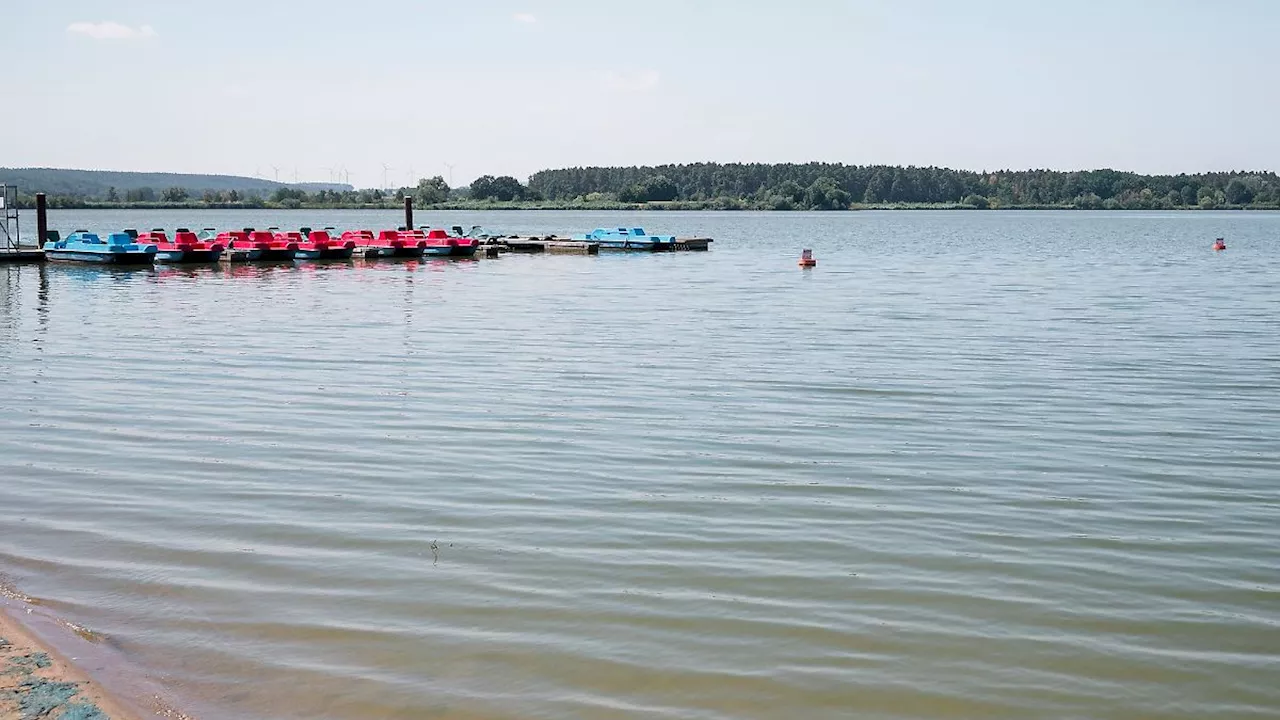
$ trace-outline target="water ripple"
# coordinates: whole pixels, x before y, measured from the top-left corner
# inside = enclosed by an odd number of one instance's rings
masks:
[[[1280,705],[1275,673],[1280,637],[1280,442],[1280,349],[1271,322],[1280,308],[1271,249],[1280,218],[1264,214],[868,213],[838,214],[666,214],[641,220],[719,239],[712,253],[659,256],[505,257],[501,260],[118,272],[62,267],[0,269],[0,570],[63,616],[94,628],[204,718],[855,717],[1269,718]],[[458,221],[540,233],[619,221],[608,214],[512,213]],[[92,228],[190,224],[190,219],[98,212],[68,222]],[[394,217],[333,212],[327,226],[394,224]],[[1230,253],[1207,253],[1204,222],[1232,238]],[[823,260],[816,272],[796,272],[793,253],[804,244]],[[203,224],[261,225],[264,217],[224,213]]]

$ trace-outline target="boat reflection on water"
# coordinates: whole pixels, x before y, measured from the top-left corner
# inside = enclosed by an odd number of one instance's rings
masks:
[[[104,282],[119,284],[133,282],[152,277],[156,272],[156,266],[149,264],[105,264],[99,265],[59,264],[49,266],[48,271],[53,277],[69,279],[73,282],[89,285]]]
[[[295,272],[299,267],[291,260],[287,261],[265,261],[249,263],[240,263],[224,265],[221,269],[223,276],[240,279],[245,278],[266,278],[272,275]]]
[[[196,278],[220,276],[227,272],[227,266],[220,264],[212,263],[206,265],[202,264],[186,265],[158,265],[151,274],[154,279],[161,281],[188,278]]]
[[[312,274],[332,271],[337,269],[346,270],[355,267],[357,263],[352,259],[349,258],[345,259],[336,259],[328,260],[320,259],[297,263],[294,267],[299,272]]]

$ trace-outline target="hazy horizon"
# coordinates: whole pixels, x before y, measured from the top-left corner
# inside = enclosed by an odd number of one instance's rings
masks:
[[[35,68],[19,68],[9,86],[8,131],[0,133],[0,166],[238,175],[290,182],[349,182],[358,187],[410,184],[416,177],[441,175],[458,187],[483,174],[526,177],[537,170],[572,166],[776,162],[936,166],[967,170],[1112,168],[1152,175],[1280,168],[1280,137],[1270,121],[1280,109],[1280,93],[1267,79],[1271,41],[1280,34],[1280,6],[1245,0],[1226,10],[1177,0],[1155,9],[1133,0],[1079,2],[1070,12],[1000,0],[956,6],[941,2],[816,2],[781,5],[716,1],[688,7],[671,0],[619,7],[576,0],[484,3],[475,7],[395,0],[370,8],[317,0],[302,10],[278,0],[227,0],[213,9],[146,0],[128,3],[70,0],[53,6],[21,5],[8,10],[12,56],[37,59]]]

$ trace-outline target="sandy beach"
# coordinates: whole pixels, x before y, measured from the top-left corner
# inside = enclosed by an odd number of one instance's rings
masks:
[[[50,647],[42,643],[10,614],[11,610],[0,605],[0,720],[140,720],[144,716],[127,710],[78,668]]]

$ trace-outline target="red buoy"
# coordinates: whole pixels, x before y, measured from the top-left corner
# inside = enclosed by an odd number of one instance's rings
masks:
[[[812,250],[807,248],[802,251],[802,255],[798,263],[799,266],[803,268],[811,268],[816,266],[817,262],[812,256]]]

